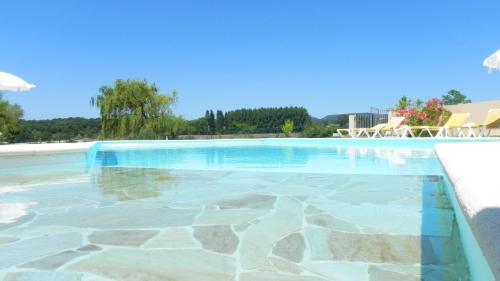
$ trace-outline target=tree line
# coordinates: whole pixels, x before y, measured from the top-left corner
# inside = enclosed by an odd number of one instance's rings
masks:
[[[117,79],[112,86],[102,86],[99,90],[99,94],[91,99],[91,105],[97,107],[100,112],[100,118],[89,119],[83,118],[64,118],[48,120],[22,120],[23,112],[22,107],[7,102],[0,97],[0,141],[7,142],[24,142],[61,141],[91,139],[163,139],[167,136],[174,139],[179,135],[202,135],[233,134],[270,133],[283,133],[288,136],[293,132],[298,132],[305,137],[329,137],[338,127],[347,127],[347,115],[339,115],[330,120],[313,120],[304,107],[276,107],[232,110],[225,112],[221,110],[207,110],[203,117],[189,121],[174,115],[171,109],[177,100],[177,94],[174,89],[169,95],[162,94],[155,83],[149,83],[145,80],[127,80]],[[443,98],[443,104],[469,103],[469,99],[457,90],[450,90]],[[417,99],[413,101],[404,96],[398,103],[397,109],[418,108],[423,108],[423,102]]]
[[[101,126],[101,120],[98,118],[85,118],[74,117],[70,118],[60,118],[48,120],[19,120],[19,131],[8,140],[11,142],[33,142],[56,141],[65,141],[91,139],[93,140],[99,137]]]
[[[285,121],[289,120],[293,122],[295,132],[302,132],[305,128],[311,124],[311,118],[306,108],[300,107],[271,107],[269,108],[241,109],[224,112],[220,110],[207,110],[204,117],[193,121],[189,121],[189,125],[193,127],[194,131],[198,134],[224,134],[247,133],[277,133],[281,132],[282,127]]]

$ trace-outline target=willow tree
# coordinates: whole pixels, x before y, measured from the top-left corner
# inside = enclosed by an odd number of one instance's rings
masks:
[[[171,108],[176,101],[177,97],[175,90],[169,95],[164,95],[160,94],[159,89],[154,83],[150,84],[145,80],[125,80],[117,79],[113,87],[103,86],[99,89],[99,94],[91,99],[91,105],[100,109],[101,123],[101,134],[103,138],[121,139],[140,138],[153,139],[162,138],[168,134],[170,126],[174,117]]]

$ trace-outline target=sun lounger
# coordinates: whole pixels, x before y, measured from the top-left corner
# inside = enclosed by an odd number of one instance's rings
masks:
[[[356,129],[348,129],[342,128],[344,129],[337,129],[337,132],[338,134],[341,138],[349,136],[356,139],[358,132],[354,130]]]
[[[367,135],[365,136],[370,137],[370,133],[374,133],[377,132],[384,127],[388,123],[384,123],[382,124],[378,124],[370,128],[363,128],[343,129],[338,129],[337,132],[341,137],[349,136],[353,138],[357,138],[362,136],[363,135]]]
[[[462,131],[463,133],[463,127],[465,123],[469,116],[469,113],[453,113],[449,118],[446,123],[442,126],[402,126],[403,136],[408,134],[415,138],[414,130],[421,130],[417,137],[421,137],[423,133],[427,133],[431,137],[437,138],[438,137],[447,137],[452,136],[452,130],[457,129],[457,136],[463,136]],[[437,132],[434,136],[432,132]]]
[[[402,122],[404,121],[405,117],[392,117],[388,123],[378,124],[370,128],[365,128],[343,129],[338,129],[337,132],[341,137],[350,136],[353,138],[356,138],[364,136],[373,138],[377,137],[383,137],[393,135],[399,136],[398,131]]]
[[[463,129],[467,129],[468,133],[467,134],[468,137],[484,137],[484,136],[488,137],[490,134],[492,129],[496,128],[500,126],[500,109],[490,109],[488,112],[486,119],[482,124],[476,124],[470,123],[463,126]],[[474,129],[479,129],[479,132],[477,136],[475,134]]]
[[[358,131],[358,137],[360,137],[364,135],[367,137],[371,137],[376,134],[379,134],[380,132],[384,127],[388,125],[388,123],[380,123],[382,124],[378,124],[370,128],[359,128]],[[370,135],[371,134],[373,135]]]
[[[399,132],[401,130],[403,121],[405,120],[405,117],[392,117],[386,125],[376,132],[375,131],[371,137],[374,138],[378,136],[381,137],[395,136],[399,137],[401,136]]]

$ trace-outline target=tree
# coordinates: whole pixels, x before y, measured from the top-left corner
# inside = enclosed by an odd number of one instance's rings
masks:
[[[396,108],[397,110],[408,109],[412,106],[412,100],[405,96],[402,96],[398,102],[398,105],[397,103]]]
[[[210,111],[208,110],[206,110],[205,115],[205,119],[204,117],[206,125],[206,130],[207,134],[210,134],[210,127],[209,123],[210,115]]]
[[[252,125],[254,126],[245,123],[241,123],[235,122],[237,123],[233,123],[233,125],[236,129],[235,133],[241,133],[246,134],[255,133],[256,126]]]
[[[216,133],[216,129],[215,116],[213,111],[211,110],[209,111],[208,124],[210,134],[214,134]]]
[[[216,115],[216,130],[218,134],[222,134],[224,132],[225,124],[224,115],[222,111],[221,110],[217,110]]]
[[[178,117],[172,115],[167,118],[165,123],[166,127],[165,132],[166,130],[166,135],[171,139],[175,139],[179,134],[181,132],[186,129],[185,128],[187,123],[182,117]]]
[[[127,80],[117,79],[113,87],[103,86],[98,90],[101,93],[91,99],[91,105],[95,106],[100,109],[101,123],[101,133],[103,138],[162,138],[169,132],[170,120],[173,115],[170,107],[177,101],[177,95],[174,89],[170,95],[164,95],[160,94],[159,89],[154,83],[150,84],[145,80]]]
[[[417,98],[414,103],[415,108],[417,109],[421,109],[423,108],[425,103],[424,102],[422,99]]]
[[[240,109],[226,112],[224,121],[226,132],[231,133],[239,132],[240,128],[235,124],[246,124],[251,126],[255,126],[255,133],[277,133],[281,132],[281,127],[286,120],[290,120],[294,122],[295,130],[300,132],[311,123],[311,118],[305,108],[299,107],[281,107],[279,108],[269,108],[247,109]]]
[[[24,113],[22,109],[19,105],[15,104],[11,104],[7,101],[3,99],[2,95],[0,93],[0,140],[5,141],[10,141],[20,129],[20,120]]]
[[[292,120],[286,120],[282,126],[281,128],[282,132],[286,137],[290,137],[292,135],[294,128],[294,124]]]
[[[454,89],[452,89],[448,91],[447,94],[442,96],[442,100],[443,100],[445,105],[450,105],[467,103],[471,103],[471,100],[466,97],[468,96],[466,96],[459,91]]]
[[[303,131],[301,135],[303,137],[314,138],[318,138],[330,137],[335,133],[338,131],[336,130],[342,127],[338,126],[340,125],[333,122],[325,121],[319,121],[321,122],[317,122],[310,125]]]
[[[341,128],[348,128],[349,124],[349,115],[345,114],[341,114],[336,117],[335,122]]]
[[[44,141],[65,140],[97,139],[101,127],[101,123],[100,119],[96,118],[89,119],[76,117],[69,118],[59,118],[48,120],[20,120],[20,128],[19,132],[15,134],[11,140],[13,142],[30,142],[44,140]],[[42,135],[41,132],[45,132]]]

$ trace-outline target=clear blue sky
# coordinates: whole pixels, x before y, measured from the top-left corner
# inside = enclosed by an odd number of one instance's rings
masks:
[[[15,74],[38,86],[35,90],[23,93],[7,93],[4,97],[23,106],[26,120],[74,116],[95,117],[99,112],[89,106],[89,98],[96,94],[100,85],[111,85],[116,78],[143,78],[157,83],[165,93],[175,88],[181,97],[174,111],[187,118],[201,117],[207,108],[227,110],[248,107],[297,105],[306,107],[313,116],[321,117],[328,114],[370,110],[371,106],[385,108],[395,104],[401,95],[424,99],[440,96],[452,87],[458,89],[475,101],[500,99],[500,72],[490,75],[482,65],[483,59],[500,48],[500,0],[395,1],[324,1],[314,0],[292,1],[232,1],[205,0],[191,1],[104,1],[98,0],[74,1],[2,0],[1,8],[0,70]]]

